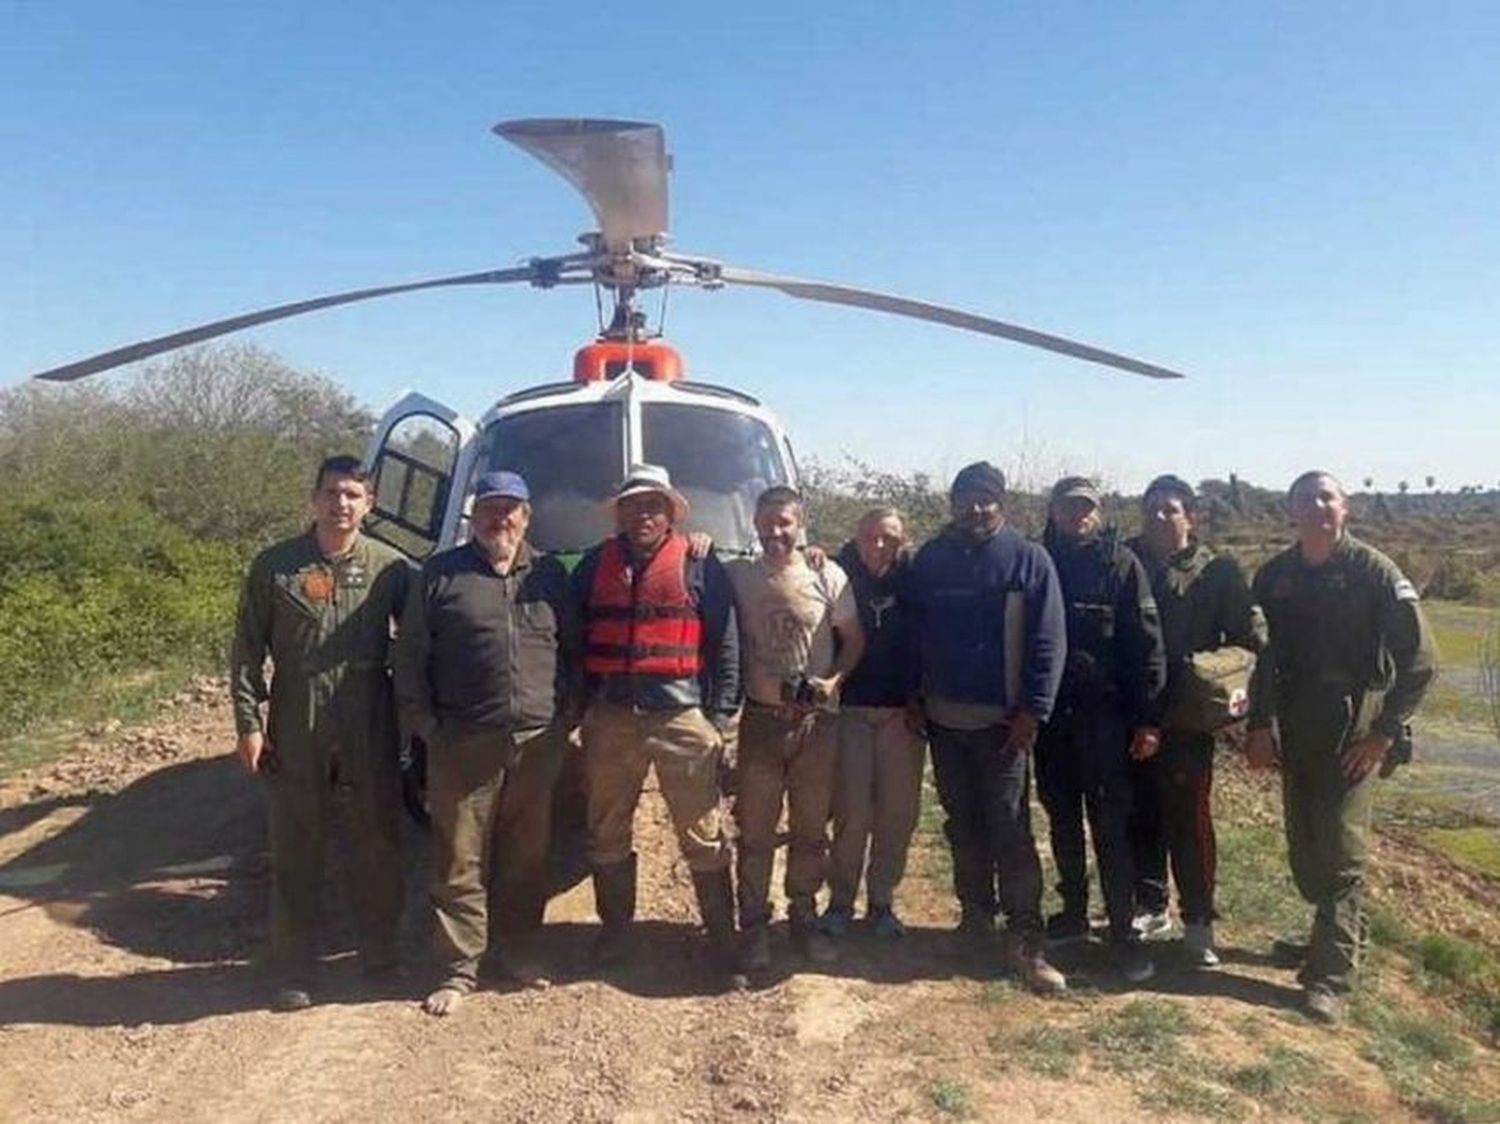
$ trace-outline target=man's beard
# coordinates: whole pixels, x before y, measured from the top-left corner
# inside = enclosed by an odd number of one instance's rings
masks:
[[[518,540],[504,533],[490,538],[476,537],[476,541],[485,555],[492,561],[504,561],[514,556]]]

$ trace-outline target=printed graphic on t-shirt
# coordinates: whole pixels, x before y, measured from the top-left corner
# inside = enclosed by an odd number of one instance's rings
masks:
[[[831,673],[835,660],[834,626],[846,627],[858,613],[845,573],[831,560],[816,572],[800,560],[785,569],[772,571],[762,559],[733,561],[728,568],[734,590],[746,655],[744,671],[747,693],[753,700],[773,705],[782,702],[785,685],[803,677],[823,677]]]

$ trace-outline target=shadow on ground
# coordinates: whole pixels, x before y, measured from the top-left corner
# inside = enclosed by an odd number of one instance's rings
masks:
[[[17,831],[70,804],[88,803],[87,811],[67,827],[0,866],[0,918],[36,908],[63,925],[91,930],[102,942],[139,956],[172,962],[175,967],[123,975],[80,976],[63,972],[0,982],[0,1023],[32,1022],[107,1025],[181,1021],[262,1005],[267,994],[259,973],[249,967],[264,943],[268,872],[263,792],[232,758],[195,759],[149,773],[117,793],[81,801],[51,798],[7,810],[0,835]],[[339,920],[348,915],[340,896],[343,844],[329,846],[322,941],[325,955],[352,949],[352,935]],[[420,916],[427,856],[426,836],[409,826],[404,850],[410,919]],[[356,972],[334,965],[326,972],[329,998],[350,1001],[384,997],[360,984]],[[421,940],[421,933],[407,932],[402,945],[409,948]]]
[[[0,983],[0,1023],[33,1022],[97,1026],[179,1022],[262,1005],[266,995],[258,974],[249,967],[264,939],[267,870],[262,790],[230,757],[187,761],[146,775],[116,794],[94,797],[83,814],[61,831],[0,866],[0,892],[16,903],[0,907],[0,916],[38,908],[62,924],[90,929],[106,944],[174,966],[127,974],[79,976],[63,971]],[[588,948],[598,930],[592,924],[550,924],[544,931],[545,966],[558,987],[596,980],[637,996],[662,998],[714,994],[725,982],[693,925],[645,920],[635,928],[634,954],[623,968],[600,974],[588,968]],[[885,984],[951,979],[992,980],[1005,975],[999,945],[975,955],[954,954],[948,931],[914,925],[901,941],[880,941],[858,929],[842,942],[836,964],[810,966],[793,951],[784,925],[773,926],[774,969],[753,986],[772,987],[799,972]],[[1226,949],[1226,967],[1210,973],[1174,970],[1170,944],[1159,946],[1160,973],[1142,991],[1186,995],[1216,994],[1254,1006],[1285,1007],[1297,998],[1294,990],[1233,968],[1257,963],[1256,953]],[[397,992],[416,998],[430,982],[426,974],[428,836],[407,823],[404,852],[408,905],[402,950],[417,971]],[[324,954],[346,953],[352,944],[339,891],[344,844],[329,846]],[[1102,945],[1060,954],[1058,961],[1080,991],[1120,991]],[[350,961],[325,966],[321,999],[349,1002],[395,997],[366,987]],[[4,833],[20,830],[73,801],[50,798],[6,811]],[[573,883],[582,873],[572,861],[559,883]]]

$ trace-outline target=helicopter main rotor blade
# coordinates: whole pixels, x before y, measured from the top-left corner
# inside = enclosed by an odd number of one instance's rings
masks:
[[[793,297],[872,310],[924,320],[998,337],[1153,378],[1178,379],[1186,377],[1179,372],[1061,337],[940,305],[848,286],[771,274],[725,265],[717,271],[718,278],[725,282],[775,289]]]
[[[101,353],[86,359],[40,372],[34,378],[51,381],[66,382],[265,323],[354,302],[419,290],[451,286],[529,281],[537,274],[534,266],[459,275],[411,283],[350,291],[278,306],[217,321]]]
[[[492,132],[527,151],[569,181],[584,196],[597,219],[606,245],[612,250],[627,250],[636,239],[660,236],[668,230],[667,174],[670,168],[662,127],[651,123],[613,120],[540,118],[503,121],[493,127]]]

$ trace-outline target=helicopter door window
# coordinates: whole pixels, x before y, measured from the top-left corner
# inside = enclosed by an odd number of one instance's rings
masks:
[[[428,415],[416,414],[404,418],[391,429],[373,468],[376,477],[375,500],[369,520],[371,533],[418,559],[430,553],[439,539],[449,491],[449,485],[461,443],[459,434],[443,420]]]
[[[790,482],[775,434],[761,419],[745,414],[696,404],[654,402],[643,405],[642,418],[645,460],[665,467],[691,505],[688,527],[707,532],[724,551],[753,552],[756,542],[753,520],[756,498],[769,486]]]
[[[541,551],[580,552],[615,531],[606,504],[624,471],[624,409],[618,401],[557,405],[501,417],[486,428],[478,472],[501,469],[518,472],[526,480],[532,496],[532,514],[527,538]]]

